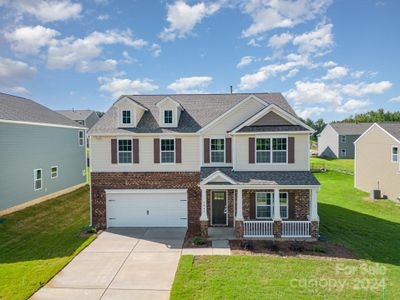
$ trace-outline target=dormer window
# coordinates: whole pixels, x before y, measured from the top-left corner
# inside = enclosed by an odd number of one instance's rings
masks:
[[[124,125],[128,125],[132,123],[131,110],[122,110],[122,124]]]
[[[164,110],[164,124],[172,124],[173,122],[173,111],[171,110]]]

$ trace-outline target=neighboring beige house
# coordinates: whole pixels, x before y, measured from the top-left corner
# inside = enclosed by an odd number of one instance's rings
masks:
[[[335,158],[350,159],[354,159],[354,141],[358,139],[373,123],[329,123],[324,129],[318,136],[318,156],[322,157]]]
[[[213,227],[226,228],[227,237],[234,232],[238,238],[287,238],[314,239],[318,237],[319,218],[317,208],[317,194],[319,190],[319,183],[310,171],[309,162],[309,137],[314,131],[301,121],[280,93],[267,93],[245,94],[232,94],[133,95],[120,97],[90,131],[91,181],[91,211],[92,225],[99,228],[116,227],[187,227],[191,234],[212,235]]]
[[[381,190],[381,195],[393,200],[400,200],[400,157],[399,153],[400,147],[400,122],[396,123],[375,123],[362,135],[355,142],[355,187],[368,192],[375,190]]]

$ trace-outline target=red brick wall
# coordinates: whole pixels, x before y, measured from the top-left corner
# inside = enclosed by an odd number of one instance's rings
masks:
[[[188,228],[191,233],[196,234],[200,233],[200,221],[199,221],[201,210],[201,191],[198,185],[200,181],[200,172],[91,172],[91,181],[92,185],[91,189],[92,197],[92,225],[103,230],[106,226],[106,212],[105,189],[188,189]]]

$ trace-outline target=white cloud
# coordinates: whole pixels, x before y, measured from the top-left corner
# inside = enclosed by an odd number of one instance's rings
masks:
[[[295,68],[291,70],[287,73],[287,75],[282,76],[281,80],[282,78],[282,80],[286,80],[295,76],[298,74],[299,70],[298,68]]]
[[[295,88],[288,91],[285,94],[288,99],[293,100],[297,104],[328,104],[336,106],[341,104],[343,98],[338,91],[331,86],[326,84],[322,82],[311,82],[297,81],[295,84]]]
[[[247,44],[247,45],[255,47],[261,47],[261,46],[257,41],[257,40],[253,38],[249,40]]]
[[[208,76],[195,76],[191,77],[185,77],[177,79],[176,81],[172,83],[167,86],[169,89],[173,90],[177,93],[202,93],[204,88],[208,87],[210,83],[211,83],[213,78]]]
[[[391,98],[389,101],[390,102],[400,102],[400,94],[399,96]]]
[[[152,55],[155,57],[159,57],[161,53],[162,52],[161,47],[159,44],[153,43],[150,48],[151,52],[152,50]]]
[[[4,90],[8,92],[14,92],[20,94],[29,94],[25,87],[20,86],[20,81],[32,78],[36,73],[36,68],[30,66],[24,62],[15,60],[7,59],[9,58],[0,57],[0,87]]]
[[[101,14],[103,15],[99,15],[97,18],[97,20],[102,21],[104,21],[109,20],[110,16],[107,14]]]
[[[304,53],[317,53],[317,55],[324,54],[319,51],[327,49],[333,46],[333,37],[332,30],[333,24],[319,24],[313,31],[307,32],[297,36],[293,40],[293,44],[298,46],[299,52]]]
[[[172,41],[178,38],[183,38],[192,32],[195,26],[202,21],[204,17],[210,16],[214,14],[220,9],[221,5],[220,3],[211,3],[209,4],[202,2],[195,4],[192,6],[188,5],[185,1],[181,0],[177,0],[175,3],[168,5],[167,20],[169,22],[169,26],[162,31],[159,36],[162,40],[167,41]]]
[[[321,78],[324,80],[329,80],[341,78],[347,75],[349,71],[348,68],[340,66],[338,66],[331,69],[329,69],[324,77]]]
[[[77,71],[84,72],[99,71],[103,70],[107,71],[112,70],[112,66],[116,66],[115,60],[93,61],[101,55],[103,51],[102,45],[121,44],[136,48],[140,48],[148,44],[147,42],[141,39],[134,39],[130,31],[124,31],[122,32],[109,30],[105,32],[93,32],[84,38],[78,38],[70,37],[51,43],[48,49],[47,66],[51,69],[65,69],[75,67]]]
[[[311,20],[324,13],[332,1],[330,0],[284,0],[268,0],[264,1],[260,0],[252,0],[248,1],[244,1],[243,8],[245,13],[249,14],[252,18],[253,23],[242,33],[244,37],[251,37],[270,30],[278,28],[290,28],[298,24]]]
[[[6,40],[11,43],[11,48],[17,52],[37,54],[41,48],[48,45],[52,42],[54,38],[60,34],[58,31],[38,25],[34,27],[27,26],[18,28],[11,32],[5,32],[4,35]]]
[[[283,33],[279,35],[276,35],[278,34],[272,36],[269,40],[268,45],[269,46],[273,48],[280,48],[284,46],[288,43],[293,39],[293,35],[289,33]]]
[[[248,65],[252,62],[254,58],[251,56],[243,56],[240,61],[237,65],[236,67],[239,68],[241,68]]]
[[[336,111],[339,112],[344,113],[355,112],[359,112],[364,109],[370,106],[371,102],[368,100],[364,100],[350,99],[342,105],[337,108]]]
[[[151,79],[143,78],[145,79],[134,79],[136,80],[118,78],[101,77],[97,78],[101,85],[99,90],[105,92],[111,93],[113,98],[117,98],[122,95],[129,94],[139,94],[143,92],[148,92],[153,91],[158,89],[158,86],[153,84]]]
[[[392,83],[388,81],[381,81],[379,82],[366,83],[362,82],[357,84],[347,84],[340,86],[343,93],[352,96],[359,96],[357,97],[363,96],[369,94],[381,94],[385,92],[392,87]]]
[[[326,62],[325,62],[321,65],[325,68],[329,68],[337,66],[337,63],[336,63],[332,61],[328,61]]]
[[[127,51],[123,51],[122,56],[123,54],[124,60],[122,62],[126,64],[130,64],[137,63],[138,61],[138,60],[131,57]]]
[[[325,112],[325,108],[321,107],[309,107],[311,108],[307,108],[300,110],[301,109],[296,110],[297,115],[302,118],[305,119],[307,119],[311,117],[312,116],[318,116]]]
[[[54,0],[50,1],[40,0],[11,0],[9,1],[5,1],[5,5],[12,7],[22,14],[27,14],[33,16],[42,22],[64,21],[73,18],[79,17],[82,10],[82,5],[78,3],[74,3],[69,0]]]

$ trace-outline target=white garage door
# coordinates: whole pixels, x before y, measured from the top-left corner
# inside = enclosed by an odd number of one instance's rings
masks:
[[[106,190],[107,212],[107,227],[187,227],[187,190]]]

